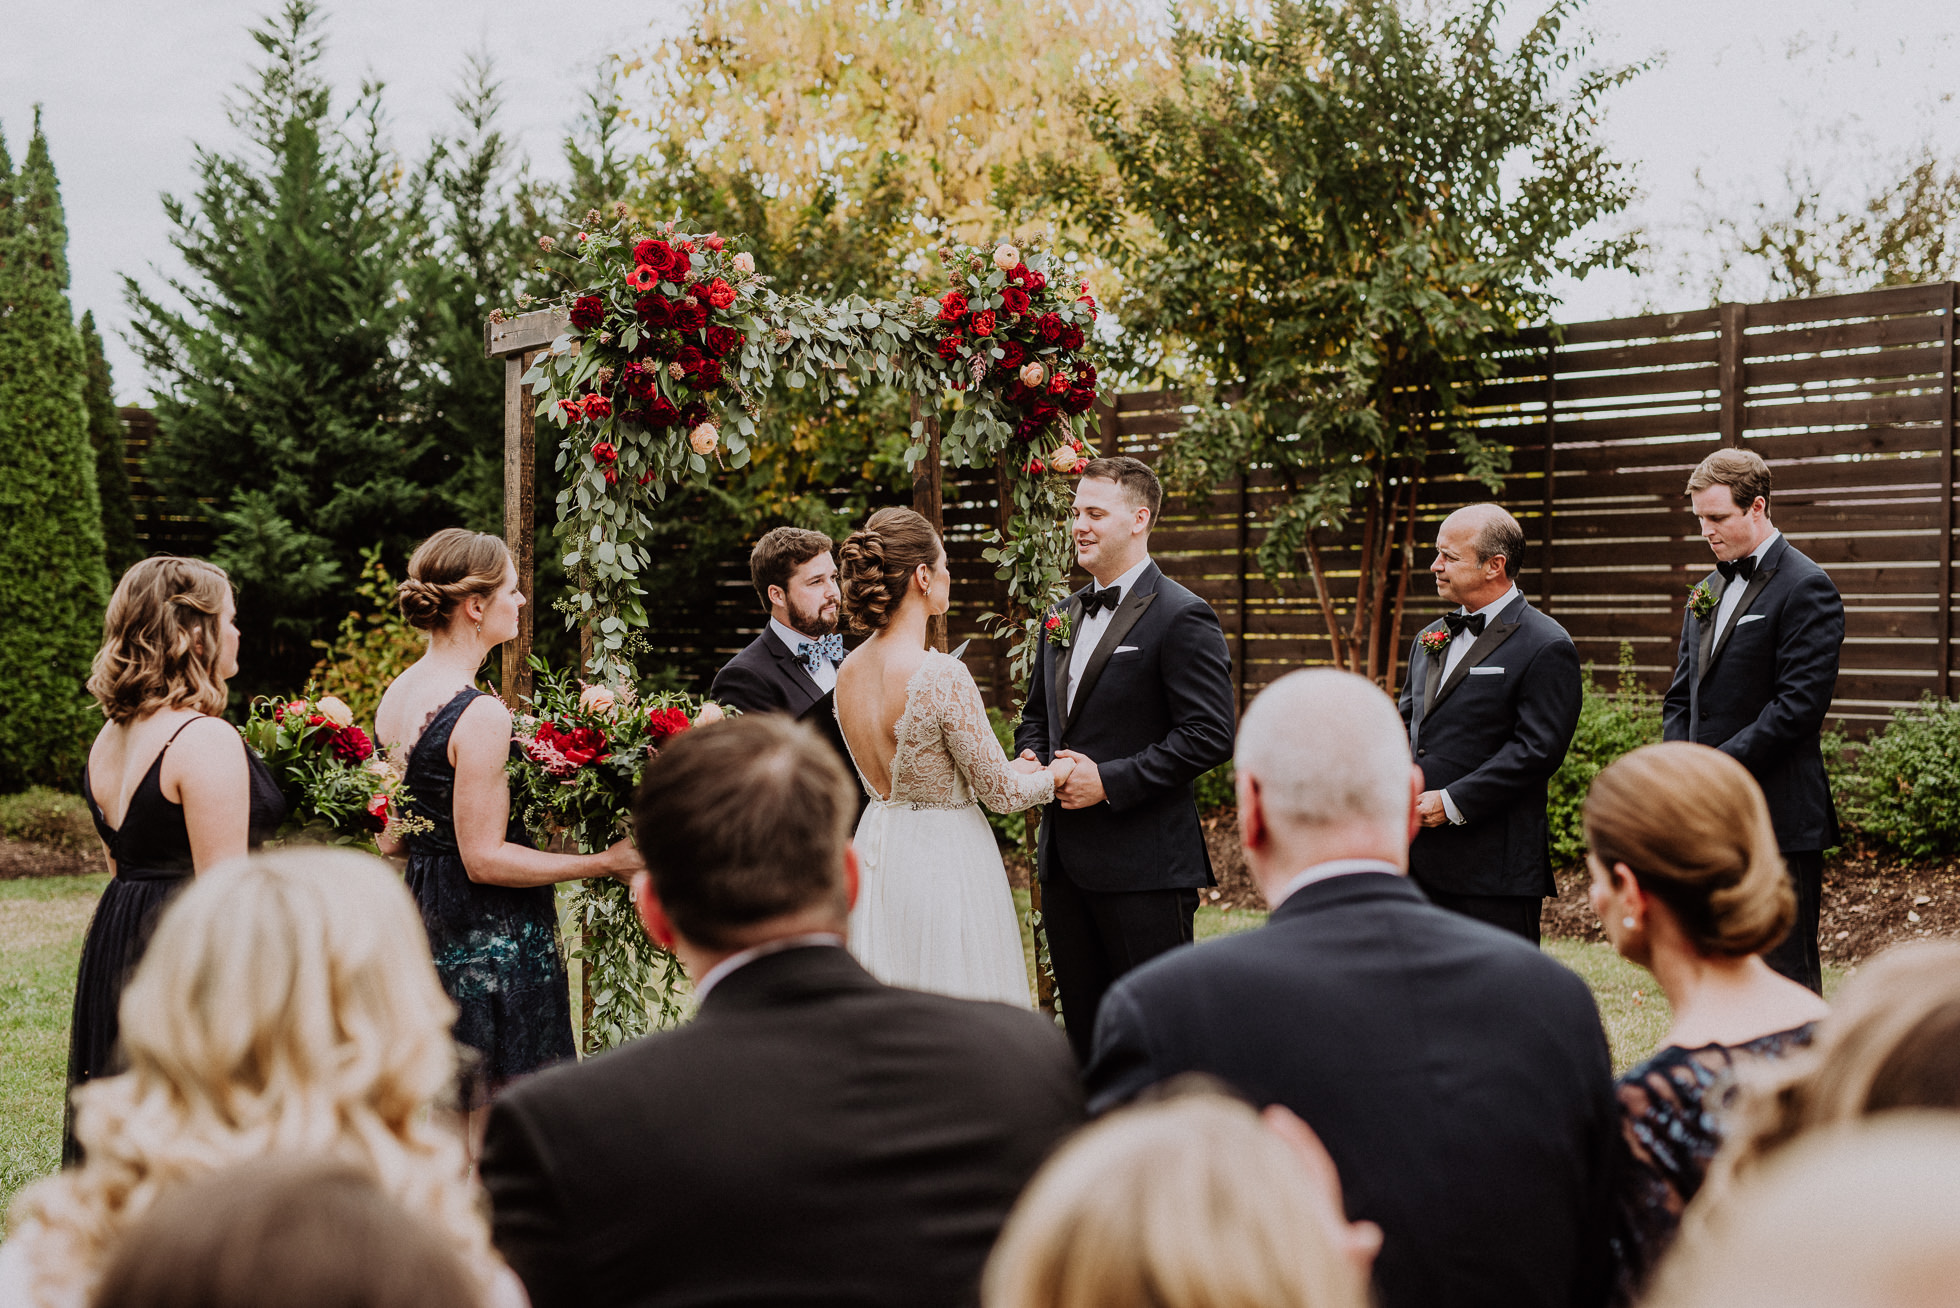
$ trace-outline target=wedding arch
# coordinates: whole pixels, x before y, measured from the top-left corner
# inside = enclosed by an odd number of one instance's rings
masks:
[[[938,296],[827,302],[778,293],[759,275],[745,239],[668,222],[646,228],[619,205],[609,220],[595,209],[569,236],[539,241],[573,289],[523,313],[493,312],[486,326],[486,354],[505,360],[505,536],[527,595],[533,583],[537,421],[565,431],[556,462],[556,538],[572,588],[567,617],[581,632],[581,676],[601,685],[630,680],[631,658],[647,620],[637,580],[649,565],[650,511],[675,488],[745,464],[768,395],[775,386],[813,387],[826,399],[840,387],[894,387],[910,396],[914,506],[940,527],[943,467],[995,468],[1001,488],[1000,539],[983,553],[1007,586],[1008,612],[992,616],[1017,681],[1026,673],[1042,618],[1064,593],[1074,553],[1065,526],[1073,475],[1086,460],[1085,427],[1099,396],[1092,328],[1098,309],[1086,282],[1072,281],[1052,254],[1003,242],[988,249],[952,242],[937,251],[944,279]],[[677,967],[645,940],[623,886],[587,881],[577,895],[587,1049],[644,1031],[649,1006],[670,1014]],[[518,712],[533,693],[533,608],[527,605],[501,663],[504,698]],[[933,639],[945,649],[943,619]]]

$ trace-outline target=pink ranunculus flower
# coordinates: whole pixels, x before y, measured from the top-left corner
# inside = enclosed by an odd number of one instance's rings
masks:
[[[1016,247],[1007,243],[1000,243],[993,253],[993,261],[996,267],[1003,271],[1010,271],[1020,263],[1021,259],[1020,253]]]
[[[1048,464],[1055,472],[1067,475],[1076,471],[1084,461],[1083,457],[1070,446],[1062,446],[1055,451],[1048,457]]]
[[[611,711],[616,705],[617,697],[613,691],[604,685],[585,685],[580,695],[579,702],[581,710],[591,713],[603,714]]]
[[[746,251],[735,253],[731,261],[733,269],[737,272],[745,275],[752,274],[755,270],[755,262],[752,254]]]
[[[705,456],[714,451],[718,443],[718,430],[711,422],[702,422],[690,433],[689,444],[694,453]]]
[[[1046,378],[1046,373],[1042,364],[1036,361],[1030,361],[1020,369],[1020,378],[1024,385],[1035,387],[1041,386]]]

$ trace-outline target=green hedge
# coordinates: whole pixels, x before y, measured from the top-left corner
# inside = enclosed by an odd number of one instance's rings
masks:
[[[1621,643],[1617,690],[1609,691],[1598,686],[1592,664],[1583,670],[1583,699],[1577,728],[1563,763],[1550,782],[1548,804],[1552,858],[1555,866],[1568,866],[1582,860],[1586,851],[1582,817],[1583,802],[1595,777],[1610,763],[1631,750],[1662,739],[1661,698],[1641,685],[1635,670],[1631,643]]]
[[[97,846],[97,837],[85,802],[78,796],[43,787],[34,787],[22,793],[0,796],[0,837],[83,853]]]
[[[1843,827],[1909,858],[1949,857],[1960,851],[1960,704],[1927,695],[1914,708],[1896,710],[1891,721],[1861,744],[1847,744],[1841,735],[1826,741],[1826,763],[1830,769]]]

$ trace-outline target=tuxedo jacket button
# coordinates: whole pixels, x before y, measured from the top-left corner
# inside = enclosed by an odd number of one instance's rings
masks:
[[[1418,757],[1426,756],[1426,747],[1419,747],[1416,752]]]

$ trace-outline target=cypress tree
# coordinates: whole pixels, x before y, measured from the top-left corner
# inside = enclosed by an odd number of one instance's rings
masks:
[[[90,311],[84,313],[79,326],[86,364],[88,433],[95,455],[95,467],[107,572],[112,580],[145,555],[137,537],[126,459],[127,429],[114,402],[112,381],[101,338]]]
[[[77,784],[96,717],[83,686],[99,639],[108,589],[93,453],[89,442],[84,353],[68,300],[65,222],[54,168],[36,109],[34,132],[24,165],[16,175],[0,138],[0,615],[0,792],[38,783],[67,787]]]

